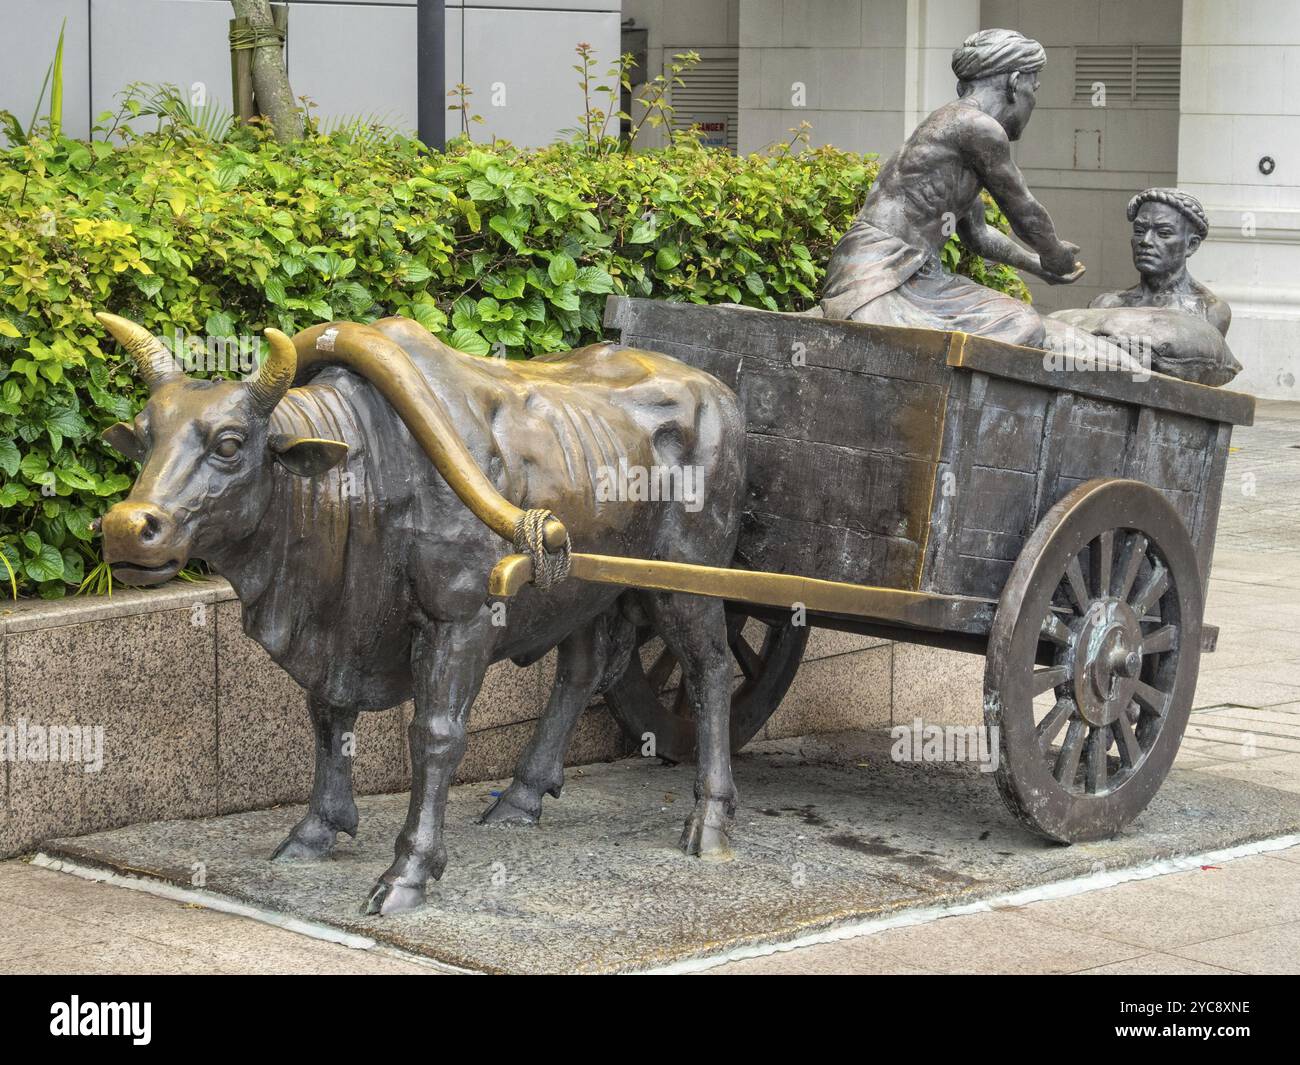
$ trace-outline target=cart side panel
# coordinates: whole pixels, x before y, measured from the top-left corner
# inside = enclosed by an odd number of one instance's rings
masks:
[[[1198,548],[1203,571],[1207,573],[1229,427],[1200,417],[1076,393],[1058,392],[1034,383],[998,378],[972,372],[961,408],[950,407],[952,449],[945,448],[938,484],[944,485],[949,470],[954,498],[945,507],[936,498],[931,550],[921,586],[927,591],[997,598],[1026,539],[1052,505],[1078,485],[1095,478],[1128,477],[1154,486],[1177,510]]]
[[[748,497],[737,560],[751,568],[899,588],[916,588],[926,543],[949,384],[958,376],[945,364],[946,335],[924,331],[892,330],[790,315],[640,300],[612,301],[606,323],[621,329],[623,344],[666,354],[716,375],[736,391],[745,412],[748,438]]]
[[[1053,393],[1032,385],[976,373],[958,375],[949,406],[944,452],[933,507],[934,518],[922,587],[926,590],[997,598],[1034,522],[1039,493],[1039,478]]]

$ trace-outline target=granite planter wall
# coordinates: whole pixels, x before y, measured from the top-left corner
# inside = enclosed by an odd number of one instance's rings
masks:
[[[91,832],[139,821],[207,816],[306,800],[311,784],[312,747],[302,692],[240,628],[238,603],[226,581],[218,580],[52,602],[26,601],[0,608],[0,857],[31,851],[48,837]],[[759,739],[926,720],[978,721],[980,659],[817,629],[787,698]],[[476,704],[460,781],[488,780],[508,776],[546,702],[552,667],[549,659],[524,669],[505,662],[493,667]],[[411,708],[405,706],[359,718],[354,772],[358,793],[403,791],[410,783],[405,734]],[[569,757],[570,765],[622,757],[633,749],[599,702],[584,716]]]

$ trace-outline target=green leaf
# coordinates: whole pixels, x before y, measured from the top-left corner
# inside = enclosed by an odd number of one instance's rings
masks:
[[[676,267],[682,260],[682,254],[677,246],[663,246],[657,250],[655,262],[657,268],[662,271],[669,271]]]
[[[448,340],[451,347],[466,353],[476,355],[485,355],[490,352],[491,346],[479,333],[466,329],[456,329]]]
[[[402,280],[412,284],[419,284],[428,280],[433,276],[433,271],[425,264],[416,260],[409,260],[403,266],[400,273]]]
[[[627,239],[627,243],[634,244],[652,243],[657,237],[657,227],[653,221],[641,220],[635,226]]]
[[[577,268],[573,258],[563,251],[552,256],[548,268],[548,276],[554,285],[559,286],[574,280],[577,274]]]
[[[42,473],[48,469],[48,463],[44,455],[32,450],[22,458],[19,468],[23,476],[29,480],[34,481]]]
[[[18,473],[20,461],[20,453],[15,443],[11,439],[0,438],[0,468],[8,477],[12,478]]]
[[[582,292],[603,294],[615,292],[613,279],[607,270],[594,266],[588,266],[578,270],[575,277],[575,283],[578,290]]]
[[[48,544],[41,544],[33,557],[27,560],[23,567],[30,580],[38,582],[57,580],[63,577],[65,567],[63,558],[57,548]]]

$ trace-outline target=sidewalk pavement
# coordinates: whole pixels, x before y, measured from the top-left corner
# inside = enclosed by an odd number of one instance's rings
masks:
[[[1075,895],[961,916],[719,965],[714,974],[987,972],[1046,973],[1283,973],[1300,971],[1300,846]],[[1237,431],[1228,467],[1206,619],[1221,629],[1218,652],[1203,658],[1196,701],[1177,764],[1185,768],[1246,779],[1273,788],[1300,793],[1300,526],[1300,404],[1260,402],[1256,427]],[[46,870],[16,860],[0,863],[0,973],[437,973],[433,967],[379,948],[368,951],[317,940],[256,921]]]

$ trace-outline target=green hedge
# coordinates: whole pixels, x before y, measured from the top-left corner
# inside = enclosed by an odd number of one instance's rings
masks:
[[[562,144],[534,152],[463,144],[430,156],[412,141],[342,132],[283,147],[250,130],[219,142],[174,127],[123,144],[38,138],[0,152],[0,544],[17,592],[55,597],[83,583],[108,587],[89,522],[128,490],[135,467],[97,439],[105,425],[131,416],[146,397],[133,374],[91,315],[98,309],[123,314],[163,336],[256,337],[269,324],[291,333],[322,320],[409,315],[464,351],[526,357],[590,342],[601,335],[602,307],[609,292],[710,303],[732,301],[784,311],[814,303],[827,257],[876,172],[872,158],[825,148],[795,156],[741,158],[683,141],[668,149],[627,155]],[[1028,298],[1015,272],[962,256],[955,241],[944,255],[970,275]]]

